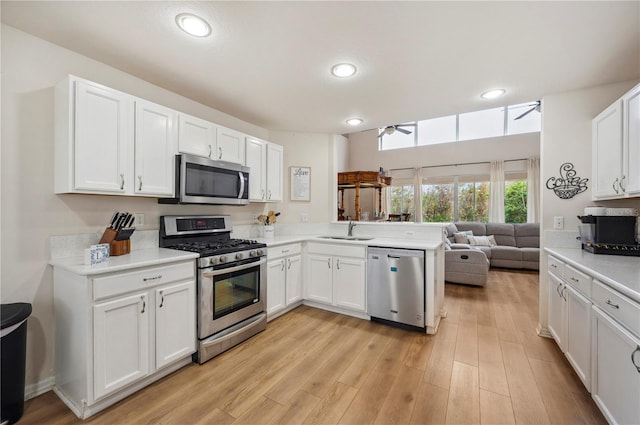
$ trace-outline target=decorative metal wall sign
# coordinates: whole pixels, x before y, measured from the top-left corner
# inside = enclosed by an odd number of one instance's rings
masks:
[[[553,190],[558,197],[562,199],[569,199],[574,197],[574,196],[587,190],[587,186],[588,178],[581,178],[575,174],[578,174],[574,169],[574,165],[568,162],[561,165],[559,171],[561,177],[551,177],[546,182],[547,189]]]

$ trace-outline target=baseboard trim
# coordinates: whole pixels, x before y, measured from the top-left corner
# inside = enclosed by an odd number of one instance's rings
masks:
[[[538,335],[539,336],[547,338],[553,338],[552,334],[549,331],[546,327],[544,327],[540,324],[538,324],[536,328],[536,331]]]
[[[24,397],[26,401],[27,400],[34,398],[47,392],[54,388],[55,380],[55,376],[50,376],[36,383],[25,386],[25,393]]]

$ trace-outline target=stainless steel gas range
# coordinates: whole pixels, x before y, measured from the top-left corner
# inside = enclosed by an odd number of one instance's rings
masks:
[[[196,252],[201,256],[197,260],[197,322],[198,350],[193,360],[201,364],[254,335],[266,328],[266,245],[255,241],[231,238],[231,222],[229,216],[161,216],[160,221],[160,230],[159,241],[160,247]]]

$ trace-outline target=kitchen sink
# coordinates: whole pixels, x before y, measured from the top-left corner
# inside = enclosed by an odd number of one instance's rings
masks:
[[[343,236],[320,236],[321,238],[328,239],[342,240],[361,241],[366,241],[374,239],[373,237],[363,237]]]

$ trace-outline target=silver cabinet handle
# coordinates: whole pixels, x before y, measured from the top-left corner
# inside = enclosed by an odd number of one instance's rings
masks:
[[[218,159],[222,159],[222,147],[218,147],[219,153]]]
[[[263,189],[261,189],[261,199],[263,199],[264,200],[266,196],[265,190]]]
[[[331,258],[328,258],[328,268],[331,268]]]
[[[163,278],[162,277],[162,275],[158,275],[153,277],[143,278],[143,280],[144,282],[151,281],[159,279]]]
[[[210,158],[212,154],[212,145],[209,144],[208,146],[209,150],[208,157]]]
[[[558,284],[556,288],[556,292],[557,292],[559,296],[562,296],[561,291],[562,284]]]
[[[340,259],[338,258],[336,262],[336,267],[339,271],[340,267]]]
[[[640,367],[635,361],[635,354],[640,352],[640,344],[631,354],[631,360],[633,364],[636,368],[638,372],[639,374],[640,372]]]
[[[561,295],[565,302],[566,300],[567,302],[566,294],[567,288],[568,287],[564,286],[562,291],[560,295]]]
[[[619,305],[618,304],[614,304],[611,300],[607,299],[606,302],[606,304],[613,307],[617,309],[619,309]]]
[[[619,186],[620,188],[623,193],[626,192],[626,184],[623,185],[624,180],[625,182],[626,176],[627,175],[623,176],[622,175],[621,181],[620,179]]]
[[[141,296],[141,300],[143,304],[142,307],[141,314],[145,313],[146,307],[146,301],[144,296],[145,295]]]
[[[268,199],[270,200],[271,198],[271,191],[269,188],[267,198]]]
[[[121,181],[120,190],[124,190],[125,181],[124,176],[124,174],[120,174]]]
[[[285,259],[281,260],[281,271],[284,271],[285,265],[285,261],[283,260]]]
[[[291,259],[287,259],[288,264],[287,269],[290,270],[291,268]]]
[[[164,295],[163,291],[159,291],[159,293],[161,297],[161,301],[159,307],[160,308],[162,308],[164,303]]]
[[[138,190],[141,191],[142,189],[142,176],[140,175],[138,176],[139,184]]]
[[[614,190],[617,193],[615,194],[619,194],[619,191],[617,187],[616,189],[616,185],[619,181],[618,177],[617,179],[616,177],[615,181],[614,181],[612,186]]]

